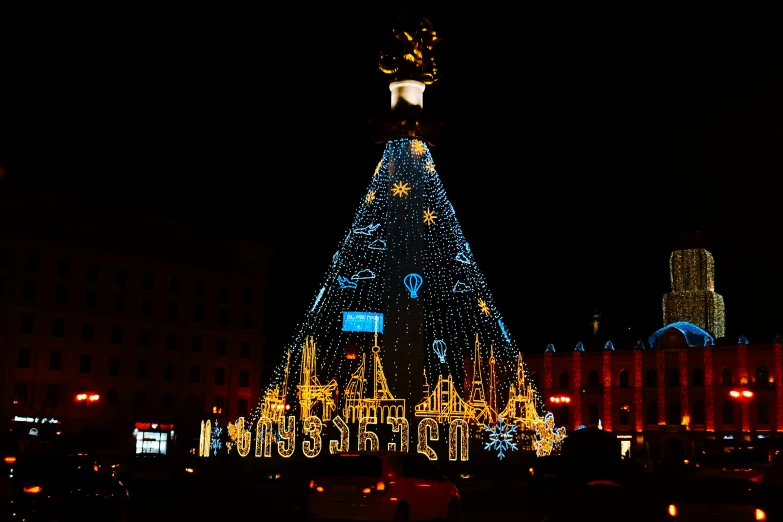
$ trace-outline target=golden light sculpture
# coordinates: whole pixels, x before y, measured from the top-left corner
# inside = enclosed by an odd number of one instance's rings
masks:
[[[566,427],[555,427],[554,418],[552,413],[548,412],[543,419],[539,419],[536,423],[536,434],[534,438],[533,445],[536,452],[537,456],[547,456],[559,446],[565,438],[566,434]]]
[[[454,383],[451,374],[446,378],[439,374],[438,382],[433,387],[433,391],[428,395],[424,397],[420,403],[415,406],[413,414],[417,417],[421,417],[430,418],[440,423],[445,423],[450,422],[455,419],[463,419],[469,422],[474,419],[474,413],[473,409],[460,395]]]
[[[364,397],[365,373],[365,365],[366,361],[365,354],[362,355],[362,361],[358,369],[353,373],[345,391],[344,408],[343,414],[347,422],[360,422],[367,417],[375,417],[379,423],[386,423],[387,417],[404,417],[406,413],[406,399],[396,399],[391,392],[384,372],[380,355],[380,348],[378,342],[379,319],[376,315],[375,321],[374,344],[372,348],[373,358],[373,385],[372,396]]]
[[[376,195],[376,191],[372,190],[367,194],[365,199],[367,203],[367,204],[371,204],[374,202]]]
[[[287,354],[287,359],[284,374],[284,380],[281,388],[276,386],[265,393],[264,400],[261,406],[260,417],[269,419],[276,423],[284,422],[284,417],[287,410],[286,395],[286,391],[288,388],[288,383],[290,363],[290,349]]]
[[[496,376],[495,369],[496,361],[494,354],[493,346],[491,344],[490,349],[490,360],[489,358],[490,372],[489,397],[489,409],[492,416],[491,421],[494,424],[497,420],[497,395]]]
[[[431,22],[425,18],[418,19],[401,19],[392,32],[393,39],[390,43],[389,48],[381,52],[379,59],[379,68],[383,73],[391,75],[394,81],[407,80],[416,80],[428,85],[438,80],[438,72],[433,52],[435,45],[439,42],[439,38],[434,30]]]
[[[424,155],[427,150],[426,145],[420,140],[416,139],[411,141],[411,148],[415,156],[419,156]]]
[[[434,175],[436,170],[435,164],[433,161],[429,160],[425,163],[425,168],[429,174]]]
[[[409,194],[411,188],[409,184],[404,182],[398,182],[393,184],[392,193],[395,197],[396,196],[402,197]]]
[[[695,249],[675,250],[670,257],[670,278],[672,291],[664,295],[663,306],[664,325],[682,321],[694,324],[709,332],[716,337],[723,337],[725,333],[725,309],[723,297],[715,292],[714,261],[712,254],[707,250],[699,248]]]
[[[481,352],[478,332],[475,336],[473,366],[473,376],[471,386],[470,398],[468,404],[472,410],[471,419],[478,423],[487,424],[491,422],[493,417],[485,397],[481,368]]]
[[[483,299],[479,298],[478,299],[478,305],[482,313],[483,312],[487,317],[490,313],[490,310],[488,305],[487,304]]]
[[[333,397],[338,385],[334,378],[326,384],[320,384],[316,374],[317,365],[315,340],[311,337],[306,339],[302,351],[302,359],[300,369],[300,381],[298,386],[299,400],[299,416],[302,421],[313,415],[313,410],[317,405],[321,405],[322,413],[320,417],[324,422],[330,420],[332,411],[336,410],[336,403]]]
[[[232,440],[234,445],[235,445],[240,456],[244,457],[249,454],[251,445],[251,434],[250,430],[246,429],[244,425],[245,420],[244,417],[240,417],[233,423],[228,423],[228,435]]]
[[[435,220],[439,217],[435,214],[435,212],[428,208],[425,212],[424,210],[423,222],[429,226],[435,224]]]
[[[521,352],[518,352],[517,365],[517,381],[509,386],[509,399],[505,407],[497,416],[505,419],[510,424],[516,423],[526,430],[535,430],[537,422],[540,418],[536,409],[536,393],[531,383],[526,382],[524,371],[524,365]]]

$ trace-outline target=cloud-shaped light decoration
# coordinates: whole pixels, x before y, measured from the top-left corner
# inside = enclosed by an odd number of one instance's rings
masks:
[[[458,280],[455,284],[453,288],[453,292],[457,293],[461,293],[470,291],[471,287],[467,285],[467,284],[463,282]]]
[[[372,279],[376,277],[376,274],[372,270],[368,269],[363,269],[358,272],[351,277],[353,281],[364,279]]]
[[[385,240],[381,239],[376,239],[369,244],[367,248],[371,249],[380,250],[385,250],[387,249],[387,245]]]
[[[410,298],[418,298],[418,291],[423,283],[423,279],[421,275],[415,273],[411,273],[406,275],[404,279],[404,284],[406,288],[410,294]]]

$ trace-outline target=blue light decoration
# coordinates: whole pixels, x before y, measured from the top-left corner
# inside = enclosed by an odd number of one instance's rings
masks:
[[[365,279],[372,279],[376,277],[376,274],[372,270],[368,269],[364,269],[351,276],[351,280],[355,281]]]
[[[498,324],[500,328],[503,335],[508,342],[511,343],[511,340],[505,328],[505,326],[502,320],[503,319],[498,319]]]
[[[352,231],[356,234],[368,235],[372,235],[380,226],[380,224],[375,224],[373,225],[369,225],[365,227],[355,228]]]
[[[332,257],[332,264],[336,264],[339,258],[339,254],[340,254],[339,250],[335,252]]]
[[[551,344],[548,344],[545,350],[545,353],[555,353],[556,351],[554,345],[550,343]]]
[[[738,344],[745,344],[745,345],[749,344],[748,338],[744,335],[740,335],[738,340]]]
[[[515,441],[518,425],[507,425],[504,418],[499,417],[497,422],[493,425],[485,425],[485,429],[489,434],[489,442],[485,443],[485,449],[497,451],[497,456],[501,461],[505,456],[505,451],[517,450],[517,445]]]
[[[658,330],[649,336],[648,340],[650,349],[657,348],[660,339],[666,331],[672,328],[679,330],[684,336],[688,346],[697,347],[703,347],[707,338],[714,342],[714,337],[708,332],[695,324],[683,321],[668,324]]]
[[[357,287],[357,283],[352,281],[347,278],[343,276],[338,276],[338,282],[340,286],[341,289],[354,289]]]
[[[471,261],[467,254],[463,252],[459,252],[456,256],[455,259],[461,263],[466,264],[471,264]]]
[[[325,289],[326,288],[322,286],[310,311],[314,311],[320,301],[320,300],[324,293]]]
[[[634,347],[635,350],[644,350],[646,349],[644,344],[642,340],[638,338]]]
[[[387,246],[386,245],[386,241],[382,239],[378,239],[374,240],[369,244],[367,248],[375,250],[386,250]]]
[[[581,424],[575,429],[579,430],[586,429],[586,425]]]
[[[374,332],[376,327],[376,318],[378,326],[378,333],[383,333],[383,313],[366,312],[348,311],[344,311],[342,321],[342,330],[354,332]]]
[[[613,351],[616,349],[611,341],[608,341],[605,343],[604,350],[609,350]]]
[[[455,293],[462,293],[471,291],[471,289],[467,284],[463,282],[458,280],[455,284],[452,290]]]
[[[423,283],[423,279],[422,276],[416,273],[411,273],[406,275],[404,279],[404,285],[409,292],[411,298],[413,299],[418,298],[418,291],[421,287]]]
[[[445,356],[446,357],[447,346],[444,340],[439,339],[432,342],[434,343],[432,345],[433,350],[438,357],[441,364],[446,362]]]
[[[222,445],[220,438],[223,431],[222,427],[218,426],[218,422],[216,419],[212,424],[211,432],[210,437],[210,447],[212,450],[214,456],[217,456],[219,450],[221,449]]]
[[[583,352],[584,352],[584,347],[582,343],[581,342],[577,342],[574,351]]]

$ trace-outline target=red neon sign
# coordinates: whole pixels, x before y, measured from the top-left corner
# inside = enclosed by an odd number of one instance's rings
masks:
[[[147,429],[166,431],[170,431],[174,430],[174,424],[172,423],[163,424],[146,422],[135,422],[135,428],[141,430],[149,430]]]

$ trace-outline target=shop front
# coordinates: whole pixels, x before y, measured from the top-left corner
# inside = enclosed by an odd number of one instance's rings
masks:
[[[153,454],[166,455],[171,452],[176,441],[176,436],[173,423],[136,422],[134,427],[133,434],[135,441],[135,454]]]

